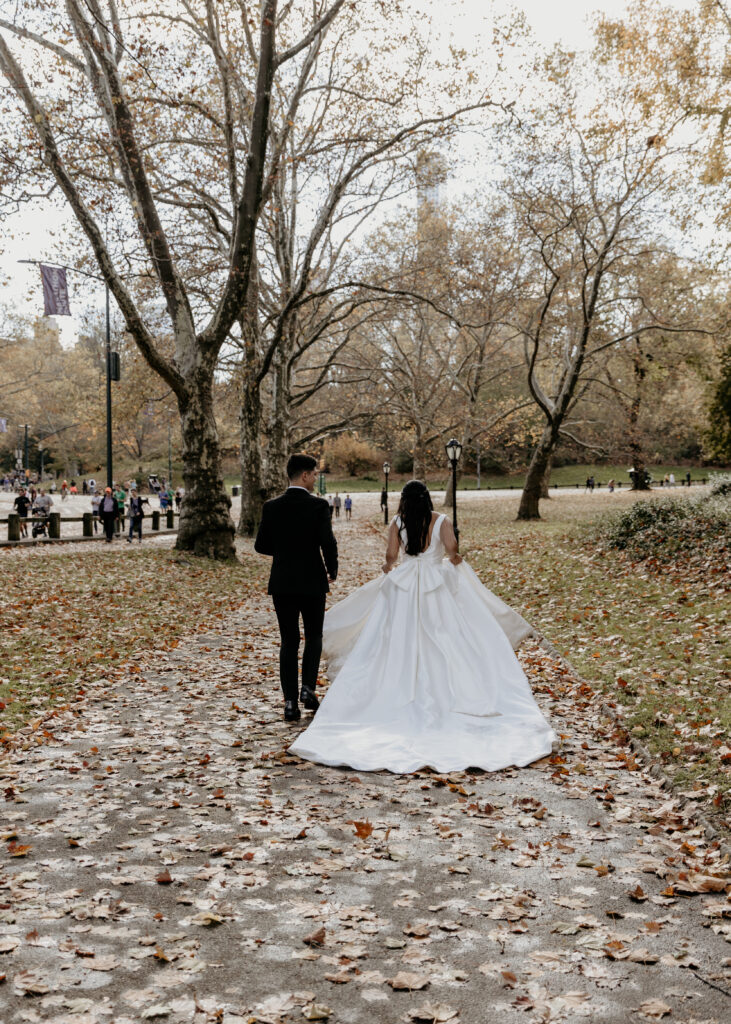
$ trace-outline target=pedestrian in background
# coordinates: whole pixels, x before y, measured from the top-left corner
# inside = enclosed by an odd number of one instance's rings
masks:
[[[125,504],[127,496],[123,486],[120,484],[115,496],[118,507],[118,517],[116,523],[116,531],[119,536],[124,531],[125,519]]]
[[[101,495],[95,492],[92,492],[91,501],[91,506],[93,518],[93,523],[94,533],[96,534],[98,530],[99,520],[99,507],[102,499]]]
[[[144,514],[142,506],[149,503],[147,499],[138,495],[136,488],[132,488],[130,496],[128,512],[129,512],[129,533],[127,539],[130,544],[133,539],[133,535],[136,531],[140,544],[142,539],[142,521]]]
[[[335,518],[340,518],[340,513],[342,502],[338,492],[335,493],[334,501]]]
[[[28,537],[27,524],[28,512],[32,504],[30,497],[28,496],[24,487],[21,487],[18,495],[14,501],[14,507],[17,511],[20,521],[20,531],[21,537]]]
[[[102,522],[107,544],[111,543],[114,538],[116,524],[119,517],[119,510],[117,500],[110,487],[106,487],[99,506],[99,515]]]
[[[346,496],[344,501],[345,517],[349,521],[352,517],[352,500],[349,494]]]

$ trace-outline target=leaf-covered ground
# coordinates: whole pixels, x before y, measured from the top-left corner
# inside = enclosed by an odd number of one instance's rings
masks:
[[[532,1024],[594,1020],[615,1024],[668,1019],[679,1024],[720,1024],[728,1018],[729,865],[684,809],[638,766],[621,732],[599,717],[591,690],[535,643],[520,654],[539,702],[563,739],[561,752],[527,769],[453,775],[361,773],[309,764],[286,753],[299,728],[282,723],[275,623],[262,587],[202,632],[184,636],[173,650],[139,653],[116,673],[87,672],[86,698],[18,731],[0,769],[5,798],[0,859],[0,1020],[57,1024],[135,1024],[152,1019],[177,1024],[288,1024],[308,1020],[363,1024],[419,1021],[479,1024],[487,1020]],[[381,533],[358,521],[336,524],[343,558],[336,599],[377,572],[382,558]]]
[[[225,570],[205,559],[178,556],[158,541],[150,541],[137,548],[118,541],[113,548],[95,545],[73,546],[75,550],[42,548],[26,551],[0,549],[0,737],[32,717],[39,718],[50,707],[83,697],[88,677],[123,670],[129,658],[143,651],[172,649],[183,634],[188,635],[238,606],[247,597],[253,581],[258,580],[263,568],[253,561]]]
[[[721,831],[728,830],[731,811],[731,641],[728,568],[716,560],[684,559],[674,566],[645,561],[634,564],[624,555],[598,544],[594,524],[606,511],[636,500],[636,495],[562,496],[542,504],[543,522],[516,523],[514,505],[511,501],[467,502],[461,511],[464,545],[468,558],[488,586],[521,611],[579,672],[621,710],[628,727],[656,757],[688,797],[698,801]]]

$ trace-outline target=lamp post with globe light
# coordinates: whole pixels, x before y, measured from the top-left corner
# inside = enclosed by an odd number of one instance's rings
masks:
[[[457,524],[457,503],[456,499],[457,483],[457,466],[462,453],[462,444],[456,439],[452,438],[447,443],[445,447],[446,453],[452,469],[452,503],[453,525],[455,536],[459,541],[459,532]]]

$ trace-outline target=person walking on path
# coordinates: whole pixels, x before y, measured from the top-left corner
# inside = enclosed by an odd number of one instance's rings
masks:
[[[675,476],[673,472],[670,472],[668,480],[669,482],[669,486],[671,487],[675,487]]]
[[[334,501],[332,495],[328,495],[327,499],[330,519],[332,522],[334,511]]]
[[[54,503],[50,495],[42,488],[39,491],[34,503],[36,508],[40,510],[43,510],[44,514],[49,515],[51,507],[53,507]]]
[[[301,639],[299,621],[302,617],[305,640],[300,698],[306,709],[316,711],[320,704],[315,692],[321,654],[326,595],[338,573],[338,549],[333,533],[327,501],[313,495],[317,475],[317,459],[305,454],[294,454],[287,462],[288,489],[282,495],[265,503],[262,510],[262,518],[254,545],[257,552],[273,558],[268,590],[272,597],[281,637],[280,658],[280,680],[283,693],[285,721],[298,721],[301,716],[298,701],[298,652]]]
[[[129,533],[127,539],[130,544],[133,539],[133,535],[136,531],[140,544],[142,539],[142,520],[144,516],[143,504],[149,504],[148,500],[138,495],[136,488],[132,488],[129,501]]]
[[[333,504],[334,504],[335,518],[339,518],[342,502],[338,492],[336,492]]]
[[[120,484],[118,489],[115,494],[115,500],[117,501],[118,509],[118,517],[116,523],[116,532],[119,536],[124,531],[125,521],[125,504],[127,495],[122,484]]]
[[[119,510],[117,500],[110,487],[106,487],[99,506],[99,515],[102,522],[107,544],[111,543],[114,538],[116,523],[119,517]]]
[[[181,508],[183,496],[183,491],[182,487],[177,487],[175,491],[175,502],[176,510],[179,512]]]
[[[61,497],[62,501],[65,501],[68,495],[68,482],[64,479],[61,486]]]
[[[98,493],[92,491],[91,501],[91,505],[93,520],[94,533],[96,534],[98,530],[99,518],[99,507],[103,497]]]
[[[352,500],[349,494],[346,496],[344,501],[345,517],[349,521],[352,517]]]
[[[20,531],[21,537],[27,538],[28,534],[27,529],[27,524],[28,512],[31,507],[32,502],[24,487],[21,487],[18,495],[14,501],[14,507],[17,511],[20,521]]]

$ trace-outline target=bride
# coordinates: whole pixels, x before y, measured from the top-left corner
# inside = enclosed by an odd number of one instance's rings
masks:
[[[550,753],[557,738],[534,701],[529,683],[513,651],[533,630],[525,620],[484,587],[459,554],[453,528],[446,516],[435,513],[427,486],[415,479],[403,487],[398,513],[390,523],[383,575],[365,584],[327,611],[322,645],[332,683],[312,723],[288,749],[300,757],[327,765],[346,765],[360,771],[386,769],[396,773],[410,773],[426,766],[443,773],[473,767],[495,772],[510,765],[525,766]]]

